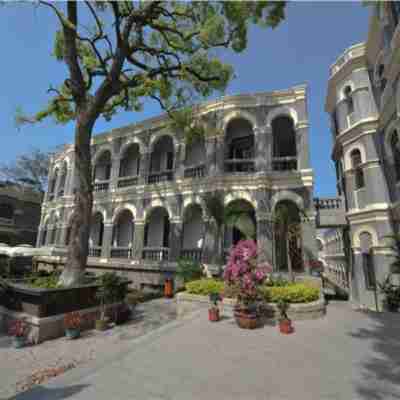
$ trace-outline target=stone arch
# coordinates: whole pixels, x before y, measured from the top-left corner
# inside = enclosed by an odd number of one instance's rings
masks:
[[[344,157],[345,167],[345,171],[352,169],[352,165],[351,154],[354,150],[359,150],[361,155],[361,159],[362,163],[366,163],[366,151],[364,146],[361,142],[357,142],[349,147],[345,152]]]
[[[275,210],[276,205],[281,201],[286,200],[291,201],[297,205],[297,206],[300,210],[304,210],[304,201],[302,197],[296,193],[292,191],[286,190],[281,190],[273,195],[271,201],[271,208],[273,213]]]
[[[145,154],[146,152],[146,147],[141,139],[137,137],[133,137],[126,141],[121,147],[119,153],[119,155],[122,159],[122,157],[124,154],[124,153],[131,145],[136,144],[139,146],[139,151],[141,155]]]
[[[132,204],[125,203],[125,204],[118,206],[114,211],[112,218],[112,223],[115,223],[118,218],[119,215],[125,210],[129,210],[131,213],[135,221],[137,217],[137,212],[136,207]]]
[[[391,147],[391,138],[393,133],[397,130],[398,135],[400,135],[400,118],[391,121],[387,128],[385,129],[384,140],[384,144],[385,152],[388,157],[393,158],[393,153]]]
[[[108,151],[110,152],[111,162],[112,162],[115,156],[113,149],[113,146],[110,144],[104,144],[106,145],[101,145],[99,149],[97,149],[97,150],[92,157],[92,165],[95,166],[98,161],[98,159],[102,156],[104,152]]]
[[[360,239],[360,235],[365,232],[370,234],[372,239],[372,243],[374,247],[378,246],[379,242],[377,233],[375,229],[368,225],[364,225],[362,226],[357,228],[354,233],[353,236],[352,243],[353,241],[353,246],[358,248],[361,247]]]
[[[167,212],[169,218],[171,219],[173,216],[172,210],[168,204],[160,199],[152,199],[149,205],[145,209],[143,215],[145,221],[151,213],[152,209],[159,207],[164,208]]]
[[[243,119],[247,121],[251,124],[253,131],[254,134],[256,134],[258,126],[257,120],[255,116],[252,114],[244,110],[234,110],[229,113],[223,118],[222,125],[222,130],[224,133],[224,137],[226,134],[226,130],[230,122],[236,119]]]
[[[249,202],[253,207],[256,211],[257,209],[257,202],[249,192],[245,191],[234,191],[236,192],[226,194],[225,198],[224,199],[224,204],[227,205],[233,201],[238,200],[245,200]]]
[[[156,133],[155,133],[151,136],[148,149],[150,153],[152,153],[154,149],[154,146],[158,141],[160,139],[164,136],[170,137],[173,143],[175,149],[178,147],[179,143],[176,137],[171,133],[162,132],[158,132]]]
[[[102,215],[104,223],[108,222],[107,216],[107,212],[105,208],[99,205],[95,204],[93,206],[92,212],[92,216],[96,214],[96,213],[100,213]]]
[[[350,87],[351,88],[351,92],[354,92],[355,90],[355,85],[353,81],[351,80],[347,80],[339,86],[337,94],[337,103],[341,101],[345,100],[346,97],[344,92],[345,92],[346,87]]]
[[[285,106],[282,106],[274,108],[272,110],[268,112],[265,123],[267,127],[268,128],[272,129],[272,122],[275,118],[279,117],[284,116],[291,118],[293,121],[293,125],[295,129],[299,121],[298,120],[298,116],[297,112],[293,107]]]
[[[197,196],[187,197],[185,198],[183,202],[182,213],[182,217],[183,217],[185,210],[188,206],[195,205],[199,205],[202,211],[204,218],[206,208],[205,207],[204,201],[201,197],[196,195]]]

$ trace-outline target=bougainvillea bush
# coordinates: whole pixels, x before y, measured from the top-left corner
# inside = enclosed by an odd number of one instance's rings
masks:
[[[272,268],[268,263],[258,264],[257,261],[258,250],[257,245],[254,240],[241,240],[231,249],[227,265],[224,271],[224,279],[227,286],[234,289],[239,306],[249,307],[255,304],[261,297],[260,289],[263,284],[272,270]]]

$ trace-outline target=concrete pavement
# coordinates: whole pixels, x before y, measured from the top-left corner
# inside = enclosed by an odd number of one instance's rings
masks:
[[[232,320],[226,319],[218,323],[208,323],[206,314],[202,312],[185,321],[174,322],[138,339],[134,339],[124,351],[107,360],[73,370],[55,379],[48,384],[17,396],[16,400],[58,400],[62,399],[87,400],[172,400],[205,399],[232,400],[387,400],[400,399],[400,315],[353,312],[348,303],[337,302],[329,304],[326,317],[319,320],[295,322],[296,333],[288,336],[279,334],[277,327],[269,326],[254,331],[240,330]]]

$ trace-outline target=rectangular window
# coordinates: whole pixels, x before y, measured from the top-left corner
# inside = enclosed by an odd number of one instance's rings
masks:
[[[369,290],[375,290],[376,286],[376,280],[374,267],[373,260],[373,255],[370,253],[363,253],[362,256],[363,269],[365,281],[366,289]]]

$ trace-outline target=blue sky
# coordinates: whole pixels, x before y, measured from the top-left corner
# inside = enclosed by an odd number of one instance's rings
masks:
[[[328,117],[324,109],[329,67],[347,46],[367,39],[369,9],[358,2],[297,2],[288,4],[285,22],[274,30],[251,29],[248,48],[239,55],[228,55],[227,60],[233,64],[237,77],[230,85],[227,94],[284,89],[293,85],[308,83],[308,105],[310,128],[311,160],[315,173],[315,196],[335,196],[335,176],[330,157],[332,147]],[[28,126],[17,132],[14,123],[15,109],[21,105],[26,112],[35,112],[48,101],[46,91],[50,84],[57,84],[65,79],[66,68],[51,57],[54,32],[57,26],[57,20],[48,9],[36,9],[31,5],[9,5],[1,9],[0,37],[2,37],[2,54],[0,80],[0,130],[2,137],[0,149],[0,163],[11,162],[16,156],[34,148],[51,149],[60,144],[73,142],[73,124],[62,126],[56,125],[50,120],[35,126]],[[159,108],[153,103],[147,103],[142,113],[121,113],[110,122],[99,120],[95,127],[95,132],[101,132],[159,114]]]

